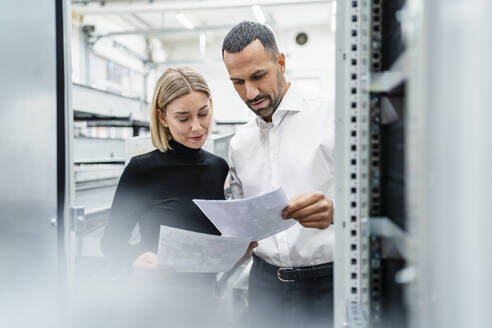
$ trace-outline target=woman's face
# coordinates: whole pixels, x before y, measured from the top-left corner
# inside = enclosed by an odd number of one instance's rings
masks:
[[[211,105],[209,97],[204,92],[194,91],[172,101],[167,106],[165,113],[158,111],[159,120],[164,126],[168,127],[174,140],[182,144],[187,147],[197,149],[202,147],[206,140],[210,128],[211,118]]]

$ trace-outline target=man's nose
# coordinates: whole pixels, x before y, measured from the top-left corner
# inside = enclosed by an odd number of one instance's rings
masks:
[[[259,95],[259,91],[255,84],[246,82],[246,96],[248,100],[251,100],[255,98]]]

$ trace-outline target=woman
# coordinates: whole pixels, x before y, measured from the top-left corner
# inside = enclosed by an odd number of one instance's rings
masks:
[[[212,103],[210,91],[203,77],[190,68],[185,67],[167,68],[156,84],[151,111],[150,124],[152,143],[157,149],[149,153],[133,157],[122,174],[115,194],[109,219],[102,242],[102,249],[105,256],[124,265],[132,264],[135,269],[152,267],[156,266],[156,256],[160,225],[164,225],[199,232],[218,235],[220,233],[192,202],[192,198],[211,199],[224,199],[223,185],[228,171],[228,165],[224,160],[201,149],[205,142],[210,130],[212,111]],[[140,232],[140,242],[134,245],[129,244],[130,235],[138,221]]]
[[[154,93],[151,112],[150,123],[152,142],[157,149],[149,153],[133,157],[122,174],[115,194],[109,218],[102,241],[102,250],[105,256],[113,262],[128,267],[133,266],[134,271],[153,272],[151,276],[163,278],[159,281],[157,294],[165,294],[161,287],[194,288],[199,291],[204,287],[212,295],[215,273],[164,273],[157,269],[157,253],[160,225],[164,225],[209,234],[219,235],[220,233],[191,200],[194,199],[224,199],[224,183],[229,170],[225,160],[201,149],[210,131],[212,114],[212,101],[210,91],[203,77],[191,68],[186,67],[168,68],[157,82]],[[139,224],[140,242],[130,246],[129,240],[136,223]],[[251,253],[252,248],[249,248],[243,259]],[[189,297],[196,300],[196,294],[190,293]],[[186,295],[181,302],[187,303]]]

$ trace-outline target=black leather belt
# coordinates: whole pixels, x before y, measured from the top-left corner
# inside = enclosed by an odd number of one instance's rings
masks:
[[[280,281],[285,282],[292,282],[306,280],[312,280],[325,277],[333,277],[333,263],[327,263],[318,265],[301,267],[294,268],[292,267],[278,267],[269,263],[265,261],[259,257],[253,254],[254,265],[264,272],[276,276]]]

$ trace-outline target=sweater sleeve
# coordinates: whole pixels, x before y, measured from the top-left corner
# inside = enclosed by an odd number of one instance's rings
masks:
[[[117,265],[128,266],[140,255],[145,252],[142,248],[140,243],[134,245],[130,245],[130,240],[131,234],[140,217],[147,207],[150,200],[148,194],[144,177],[138,163],[137,159],[133,158],[126,167],[119,181],[114,197],[109,217],[101,243],[101,248],[104,255],[111,263]]]

